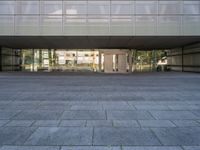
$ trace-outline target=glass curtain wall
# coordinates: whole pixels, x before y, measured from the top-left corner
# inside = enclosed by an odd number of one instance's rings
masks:
[[[1,65],[0,70],[1,71],[19,71],[21,70],[20,63],[20,50],[17,50],[9,48],[4,48],[4,47],[0,49],[0,64],[1,62],[0,67]]]
[[[29,71],[33,72],[33,71],[37,72],[42,71],[42,72],[47,71],[47,72],[54,71],[82,71],[86,72],[87,71],[91,71],[95,72],[99,70],[98,65],[99,64],[98,60],[99,56],[99,52],[94,50],[69,50],[41,49],[23,49],[21,52],[22,66],[22,70],[25,71]]]
[[[167,67],[167,62],[166,51],[162,50],[158,50],[144,51],[140,51],[134,50],[133,52],[132,50],[133,62],[133,72],[140,72],[157,71],[165,71],[161,68],[163,67]]]
[[[74,49],[70,50],[60,49],[57,50],[53,49],[21,49],[21,50],[5,48],[1,48],[0,55],[0,71],[17,71],[40,72],[47,72],[58,71],[63,72],[67,71],[88,72],[104,72],[104,52],[107,50],[93,50],[89,49],[79,50]],[[166,59],[166,51],[155,50],[149,51],[145,51],[130,50],[126,52],[125,60],[119,61],[119,55],[114,53],[113,53],[111,61],[112,61],[112,68],[115,72],[119,67],[121,61],[126,61],[126,66],[124,69],[128,72],[134,72],[157,71],[161,71],[163,66],[164,68],[167,64]],[[109,49],[107,52],[112,53]],[[124,50],[118,50],[119,52]]]

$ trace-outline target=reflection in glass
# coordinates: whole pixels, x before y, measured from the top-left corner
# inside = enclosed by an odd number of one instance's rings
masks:
[[[22,62],[22,66],[23,70],[28,71],[79,71],[93,71],[95,72],[99,70],[99,65],[98,67],[99,61],[99,53],[98,51],[90,50],[65,50],[59,49],[61,50],[47,49],[35,49],[33,50],[29,49],[25,49],[27,50],[22,50],[22,56],[21,54]]]

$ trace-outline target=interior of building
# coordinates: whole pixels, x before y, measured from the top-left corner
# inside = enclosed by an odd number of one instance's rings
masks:
[[[104,49],[21,49],[1,48],[1,71],[12,71],[35,72],[93,72],[116,73],[124,73],[139,72],[154,71],[158,70],[159,62],[163,66],[167,64],[166,59],[166,50],[157,50],[141,51],[125,49],[112,49],[108,50]]]

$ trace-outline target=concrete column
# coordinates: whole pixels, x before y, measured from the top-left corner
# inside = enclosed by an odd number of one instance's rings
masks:
[[[101,67],[102,67],[101,64],[102,59],[101,56],[102,53],[99,51],[99,72],[102,72]]]
[[[118,72],[121,73],[125,73],[126,72],[126,68],[127,62],[126,63],[127,57],[126,59],[126,54],[127,53],[118,55]]]
[[[184,71],[184,47],[182,47],[182,49],[180,50],[182,50],[181,54],[182,58],[181,69],[183,73]]]
[[[35,49],[32,49],[33,57],[33,62],[32,60],[33,66],[33,72],[35,72]]]
[[[104,57],[104,72],[107,73],[113,73],[113,64],[112,59],[113,61],[113,55],[111,54],[105,54]]]
[[[130,50],[128,54],[129,56],[129,63],[128,61],[129,65],[129,71],[131,74],[132,70],[132,63],[133,65],[132,56],[132,51]]]

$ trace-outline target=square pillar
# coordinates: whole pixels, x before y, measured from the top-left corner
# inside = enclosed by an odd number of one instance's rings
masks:
[[[128,54],[129,60],[128,64],[129,62],[129,71],[131,74],[132,70],[133,61],[132,57],[132,53],[131,49],[129,53]]]
[[[181,71],[184,72],[184,47],[182,47],[181,52],[182,50],[181,55],[181,60],[182,58],[181,62],[182,60],[181,67]]]
[[[99,72],[102,72],[101,68],[103,67],[101,66],[102,64],[101,65],[102,60],[101,56],[102,54],[99,50]]]

